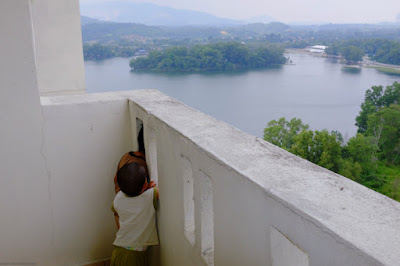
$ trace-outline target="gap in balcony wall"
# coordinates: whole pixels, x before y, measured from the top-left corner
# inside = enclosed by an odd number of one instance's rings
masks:
[[[194,182],[193,175],[192,165],[189,159],[182,155],[181,158],[181,162],[183,182],[184,212],[185,217],[184,224],[184,233],[187,239],[193,247],[195,243],[195,233],[194,210],[193,187]]]
[[[144,135],[143,121],[137,118],[136,119],[136,125],[137,143],[138,151],[145,153]]]
[[[155,130],[145,125],[144,126],[144,136],[146,152],[146,159],[151,180],[156,182],[158,185],[158,175],[157,154],[157,140]]]
[[[200,184],[201,198],[200,202],[201,222],[201,254],[207,265],[214,265],[214,219],[213,204],[213,200],[212,179],[207,175],[204,172],[200,171],[199,178]]]

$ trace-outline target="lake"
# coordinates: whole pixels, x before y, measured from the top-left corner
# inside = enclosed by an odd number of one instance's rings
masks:
[[[131,72],[128,58],[116,58],[100,61],[85,61],[86,86],[89,93],[126,90],[151,89],[157,89],[168,95],[177,99],[188,105],[236,127],[246,132],[259,137],[263,137],[263,130],[270,120],[285,117],[289,119],[295,117],[299,118],[315,130],[327,129],[340,131],[346,139],[356,134],[355,118],[360,110],[360,106],[364,99],[365,91],[375,85],[391,85],[395,81],[400,81],[400,76],[391,76],[374,69],[366,68],[357,71],[346,69],[341,65],[324,58],[305,54],[290,53],[285,55],[292,60],[293,64],[268,69],[231,73],[186,74],[141,73]]]

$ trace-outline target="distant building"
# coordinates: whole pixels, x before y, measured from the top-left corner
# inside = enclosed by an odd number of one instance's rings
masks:
[[[141,56],[149,54],[148,53],[146,50],[142,49],[140,50],[139,50],[134,54],[137,56]]]
[[[306,50],[310,51],[309,52],[322,54],[323,52],[324,54],[325,50],[328,46],[320,45],[313,45],[315,46],[310,46],[306,47]]]

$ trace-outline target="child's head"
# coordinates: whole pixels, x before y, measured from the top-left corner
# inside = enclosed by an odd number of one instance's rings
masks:
[[[117,175],[117,180],[119,188],[123,192],[127,195],[133,197],[139,195],[143,188],[146,178],[146,172],[145,168],[137,163],[129,163],[124,166],[118,170]]]

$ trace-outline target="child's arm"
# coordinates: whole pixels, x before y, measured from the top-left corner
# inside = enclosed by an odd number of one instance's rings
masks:
[[[119,221],[119,217],[117,213],[114,213],[114,216],[117,228],[119,231],[120,226]]]
[[[116,210],[115,209],[113,204],[112,203],[111,210],[113,211],[116,224],[118,231],[120,227],[119,220],[119,216]]]

